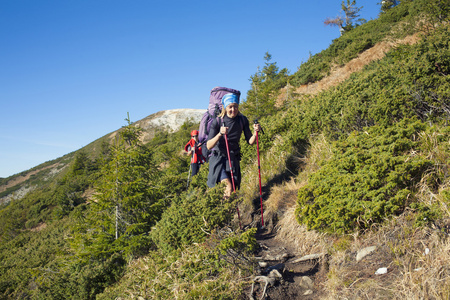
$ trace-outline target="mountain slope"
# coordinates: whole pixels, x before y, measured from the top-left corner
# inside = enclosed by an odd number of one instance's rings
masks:
[[[298,94],[311,95],[317,94],[325,90],[338,85],[346,80],[354,73],[362,70],[365,66],[374,61],[382,59],[388,51],[400,45],[411,45],[418,42],[418,35],[414,34],[398,40],[392,41],[393,40],[382,41],[376,44],[372,47],[362,52],[355,58],[350,61],[343,66],[337,66],[333,68],[327,76],[316,82],[303,85],[292,90],[291,86],[291,93],[293,92]],[[288,98],[288,87],[282,89],[282,91],[278,98],[277,105],[281,106]]]
[[[449,248],[450,219],[449,176],[450,150],[448,124],[449,27],[444,25],[425,40],[414,38],[412,45],[401,45],[388,53],[367,50],[373,57],[382,58],[379,62],[372,61],[368,67],[349,65],[347,69],[359,71],[349,76],[323,79],[322,83],[332,83],[325,88],[315,86],[321,93],[306,91],[308,96],[292,95],[275,117],[259,120],[265,125],[266,135],[261,135],[265,150],[262,156],[264,215],[267,232],[260,228],[257,167],[253,156],[248,160],[239,207],[243,223],[258,230],[259,251],[249,258],[241,247],[229,248],[217,255],[220,261],[231,261],[229,268],[240,275],[232,276],[218,268],[207,276],[201,266],[217,239],[223,232],[207,232],[204,253],[202,244],[186,245],[181,256],[173,255],[165,257],[167,264],[161,263],[155,272],[148,271],[155,267],[157,251],[134,261],[118,286],[108,288],[100,298],[129,295],[146,298],[169,295],[184,299],[210,297],[237,299],[259,298],[288,299],[449,299],[450,269],[446,267],[450,261]],[[325,214],[297,222],[303,215],[312,215],[328,204],[338,222],[330,224],[332,219]],[[376,198],[381,199],[382,219],[365,218],[365,212],[371,212]],[[383,210],[393,198],[398,201],[393,213]],[[355,230],[339,231],[339,226],[354,224]],[[223,281],[228,281],[229,294],[221,294]],[[351,209],[362,204],[365,208],[351,215]],[[251,276],[247,274],[245,266],[254,268]],[[406,131],[418,124],[410,136]],[[326,203],[327,199],[336,199],[336,203]],[[244,292],[233,294],[240,286]],[[238,242],[230,237],[229,245]],[[437,101],[433,105],[425,99]],[[232,225],[237,226],[237,215]],[[421,114],[424,108],[428,116]],[[377,194],[381,188],[385,194]],[[403,195],[393,194],[401,190]]]
[[[70,163],[77,152],[75,151],[64,156],[42,164],[28,170],[1,180],[0,185],[0,204],[7,203],[13,199],[20,199],[30,191],[34,190],[38,186],[50,181],[57,177]],[[150,115],[133,123],[143,129],[143,133],[141,137],[142,142],[146,143],[152,139],[157,132],[164,131],[173,132],[177,130],[187,121],[191,121],[194,123],[199,123],[203,114],[207,110],[193,109],[176,109],[172,110],[161,111]],[[111,143],[117,135],[120,129],[117,130],[98,139],[77,151],[85,151],[93,155],[99,151],[104,141]]]
[[[108,164],[77,154],[64,177],[48,189],[31,192],[20,201],[14,201],[0,211],[1,262],[0,293],[4,298],[161,299],[241,299],[269,297],[275,299],[449,299],[450,271],[449,239],[450,225],[449,205],[450,133],[448,129],[450,34],[448,25],[443,24],[432,30],[415,44],[396,47],[369,64],[338,84],[313,94],[290,93],[281,109],[259,119],[266,133],[259,135],[261,169],[254,147],[242,143],[242,185],[237,197],[224,202],[221,187],[206,189],[207,164],[186,187],[189,165],[186,157],[178,153],[194,125],[183,126],[179,132],[158,134],[148,144],[157,163],[166,162],[150,183],[135,177],[122,181],[132,171],[147,170],[147,164],[131,170],[129,163],[139,162],[141,158],[125,147],[116,150]],[[299,73],[289,77],[296,88],[308,81],[312,85],[332,73],[333,62],[343,66],[381,41],[380,32],[387,32],[430,1],[415,0],[402,3],[378,21],[356,27],[300,68]],[[123,238],[114,239],[110,220],[121,207],[107,206],[98,198],[86,201],[84,194],[99,177],[111,185],[95,190],[104,194],[124,186],[128,191],[105,198],[109,201],[132,196],[132,201],[141,199],[134,192],[148,186],[160,202],[150,209],[139,207],[131,213],[161,217],[148,232],[133,231],[147,223],[131,224]],[[258,180],[259,169],[262,183],[262,207]],[[272,96],[279,91],[258,89]],[[260,218],[264,207],[264,229]],[[150,246],[143,249],[137,239]],[[134,214],[122,215],[129,220]]]

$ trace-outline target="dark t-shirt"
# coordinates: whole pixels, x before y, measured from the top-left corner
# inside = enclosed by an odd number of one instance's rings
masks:
[[[214,138],[219,132],[223,122],[225,127],[228,127],[228,131],[227,138],[230,151],[230,158],[233,171],[234,181],[236,189],[240,189],[241,175],[239,161],[239,157],[240,148],[239,143],[242,132],[244,132],[245,139],[248,143],[252,135],[249,126],[249,121],[244,115],[240,114],[234,118],[229,118],[225,115],[223,119],[217,118],[212,122],[207,140]],[[220,180],[222,170],[230,171],[230,165],[228,161],[228,155],[226,147],[225,137],[221,137],[213,150],[217,152],[217,148],[219,153],[213,155],[210,159],[208,180],[206,184],[210,187],[214,187]]]
[[[228,140],[228,144],[230,151],[238,153],[240,149],[239,143],[242,132],[244,132],[244,137],[248,143],[252,135],[249,127],[249,123],[248,118],[241,114],[237,114],[239,115],[234,118],[230,118],[226,116],[222,118],[217,118],[212,122],[208,136],[208,140],[214,138],[219,132],[223,122],[224,126],[228,128],[228,132],[227,136]],[[221,153],[226,156],[227,154],[225,138],[220,138],[218,143],[215,148],[216,149],[218,148]]]

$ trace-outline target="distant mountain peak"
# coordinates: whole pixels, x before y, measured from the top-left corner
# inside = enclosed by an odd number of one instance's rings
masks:
[[[145,129],[158,127],[167,129],[169,132],[173,132],[179,129],[186,121],[190,119],[194,122],[200,122],[201,119],[206,110],[207,109],[172,109],[158,112],[147,117],[137,122],[141,128]]]
[[[200,123],[201,119],[203,115],[206,111],[206,109],[174,109],[168,110],[160,111],[142,119],[134,123],[134,124],[138,126],[144,130],[141,136],[141,141],[145,143],[149,142],[153,138],[157,132],[161,130],[165,130],[170,133],[179,130],[182,125],[187,121],[190,120],[195,123]]]

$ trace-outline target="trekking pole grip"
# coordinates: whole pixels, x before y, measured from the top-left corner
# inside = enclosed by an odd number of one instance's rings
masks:
[[[255,119],[254,122],[254,124],[259,124],[258,119]],[[264,133],[262,126],[261,128],[260,126],[260,130],[263,135]]]

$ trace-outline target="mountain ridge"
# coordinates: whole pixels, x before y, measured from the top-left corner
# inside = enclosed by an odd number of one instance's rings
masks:
[[[42,175],[46,177],[45,182],[59,174],[70,162],[76,152],[89,148],[93,148],[94,152],[98,150],[102,142],[106,140],[111,143],[121,128],[118,129],[99,138],[93,141],[87,145],[79,149],[55,159],[45,162],[29,169],[2,179],[0,186],[0,204],[7,203],[13,199],[20,199],[33,190],[35,186],[32,182],[32,178],[45,171],[47,173]],[[157,132],[164,130],[169,132],[173,132],[179,129],[187,121],[191,121],[195,123],[200,122],[201,118],[207,109],[199,109],[184,108],[180,109],[165,110],[154,113],[137,121],[132,123],[144,130],[141,136],[141,142],[146,143],[152,139]]]

